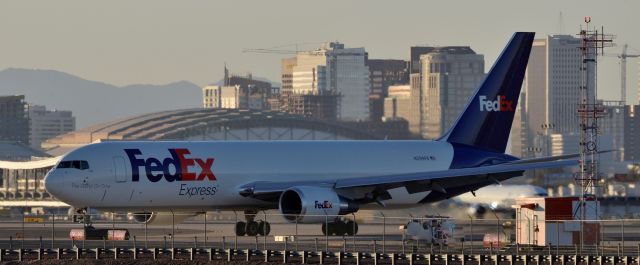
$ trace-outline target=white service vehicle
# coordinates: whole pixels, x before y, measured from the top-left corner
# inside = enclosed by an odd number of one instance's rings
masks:
[[[437,217],[422,219],[414,219],[407,223],[407,224],[400,227],[403,232],[403,240],[412,240],[425,241],[432,244],[441,245],[446,245],[452,241],[454,236],[455,224],[454,220],[449,218]]]

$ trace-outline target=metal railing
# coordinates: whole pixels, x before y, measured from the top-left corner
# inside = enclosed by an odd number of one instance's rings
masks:
[[[361,252],[364,258],[382,255],[378,258],[391,257],[392,253],[398,258],[413,254],[418,259],[427,257],[422,255],[458,255],[456,259],[465,259],[475,255],[523,255],[568,256],[640,256],[640,219],[590,220],[584,223],[597,224],[599,228],[596,242],[579,244],[542,244],[542,236],[551,237],[556,234],[544,230],[536,231],[530,226],[518,225],[515,219],[452,219],[444,217],[425,217],[419,218],[408,216],[361,215],[357,214],[341,216],[345,219],[358,221],[359,225],[358,233],[354,235],[323,235],[320,224],[289,223],[277,213],[260,213],[254,218],[272,223],[270,235],[235,236],[235,222],[246,220],[242,214],[223,215],[210,213],[193,217],[177,213],[165,213],[171,216],[172,223],[157,226],[135,222],[128,214],[108,214],[90,215],[95,228],[117,230],[127,230],[129,234],[128,240],[115,240],[108,238],[75,240],[69,236],[69,230],[83,228],[82,224],[72,222],[68,215],[26,215],[0,216],[0,248],[4,253],[0,258],[17,260],[20,253],[31,260],[44,255],[93,257],[132,257],[139,254],[143,257],[151,257],[153,253],[165,257],[178,255],[183,258],[187,255],[220,257],[228,255],[264,255],[287,256],[301,258],[303,252],[313,257],[324,256],[337,258],[340,254],[355,258]],[[446,236],[446,242],[421,237],[408,232],[407,223],[414,222],[421,224],[447,220],[455,225]],[[538,237],[531,237],[541,242],[516,242],[517,230],[521,233],[538,233]],[[565,222],[583,222],[562,220],[538,220],[550,224],[561,225]],[[335,216],[325,216],[326,223],[333,221]],[[559,242],[558,238],[545,238],[545,241]],[[183,222],[177,222],[184,217],[189,217]]]

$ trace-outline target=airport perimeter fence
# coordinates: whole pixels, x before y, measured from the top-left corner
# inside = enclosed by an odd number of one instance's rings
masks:
[[[310,251],[317,252],[341,252],[458,254],[491,254],[583,255],[640,255],[640,219],[587,220],[583,222],[571,220],[519,220],[506,218],[478,219],[470,217],[466,219],[455,219],[444,217],[385,216],[381,214],[369,215],[350,214],[340,217],[345,221],[356,221],[358,228],[357,234],[325,235],[322,231],[322,225],[286,221],[280,214],[259,212],[255,217],[255,221],[266,221],[270,223],[270,234],[238,237],[235,232],[235,222],[245,221],[244,213],[228,214],[211,213],[194,216],[190,214],[171,213],[155,216],[151,224],[136,222],[131,214],[109,214],[91,215],[92,227],[112,231],[126,231],[128,236],[119,238],[116,232],[100,238],[72,238],[69,233],[73,229],[82,229],[84,225],[72,221],[69,215],[38,215],[0,216],[2,223],[0,230],[0,249],[9,250],[13,249],[100,248],[104,249],[131,248],[188,249],[197,248]],[[336,216],[316,216],[329,224]],[[597,230],[587,230],[580,224],[590,225],[597,224]],[[572,233],[560,232],[568,227],[574,229]],[[165,224],[154,225],[153,221],[161,221]],[[550,231],[554,225],[563,228]],[[524,236],[528,239],[517,239]],[[581,237],[584,243],[580,244]]]

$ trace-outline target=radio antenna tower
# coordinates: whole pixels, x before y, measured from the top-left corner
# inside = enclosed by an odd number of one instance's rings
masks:
[[[576,179],[581,190],[579,204],[575,216],[581,220],[580,245],[581,250],[584,242],[584,225],[585,221],[599,217],[598,198],[601,192],[601,175],[599,171],[598,137],[599,133],[598,119],[603,117],[604,113],[604,108],[602,104],[598,102],[597,91],[597,57],[604,54],[604,48],[613,46],[613,35],[604,35],[603,28],[599,29],[591,26],[591,17],[585,17],[585,29],[582,25],[579,35],[581,40],[581,46],[580,46],[582,63],[580,69],[581,73],[580,100],[578,104],[577,112],[580,124],[580,140],[579,144],[580,156],[580,170],[577,174]]]

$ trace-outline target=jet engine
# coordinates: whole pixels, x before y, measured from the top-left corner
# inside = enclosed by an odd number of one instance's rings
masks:
[[[477,218],[483,218],[487,211],[486,207],[480,204],[474,204],[467,209],[467,212],[468,214]]]
[[[307,223],[322,223],[326,221],[333,221],[337,215],[342,215],[352,213],[358,211],[359,205],[337,194],[334,189],[324,187],[302,186],[296,186],[288,189],[281,194],[279,201],[279,210],[286,220],[290,222]]]
[[[129,216],[130,219],[138,223],[146,224],[151,225],[166,225],[179,224],[186,219],[198,215],[195,213],[181,213],[161,212],[139,212],[135,213],[130,213]]]

